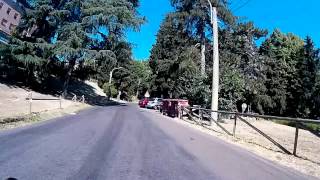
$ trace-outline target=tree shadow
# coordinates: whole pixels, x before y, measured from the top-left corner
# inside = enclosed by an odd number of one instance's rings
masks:
[[[25,85],[25,83],[18,81],[11,80],[2,78],[0,76],[0,84],[4,84],[10,88],[21,88],[27,90],[31,89],[29,87]]]
[[[120,103],[114,101],[108,100],[109,99],[105,96],[102,96],[96,93],[94,88],[91,86],[87,84],[82,81],[71,81],[68,88],[68,95],[64,98],[71,100],[74,96],[75,95],[77,96],[77,100],[80,100],[83,95],[86,103],[91,105],[98,106],[107,106],[120,105]]]
[[[68,93],[65,99],[72,100],[72,99],[76,94],[78,102],[80,100],[83,95],[85,99],[85,103],[95,106],[108,106],[121,105],[121,103],[109,100],[106,96],[102,96],[96,93],[94,87],[91,86],[82,81],[78,80],[71,80],[68,89]],[[57,98],[62,94],[63,90],[63,82],[60,80],[56,78],[52,78],[43,85],[29,86],[24,82],[13,80],[8,79],[0,78],[0,84],[4,84],[10,88],[21,88],[26,90],[29,91],[31,90],[42,94],[51,95],[57,97]]]

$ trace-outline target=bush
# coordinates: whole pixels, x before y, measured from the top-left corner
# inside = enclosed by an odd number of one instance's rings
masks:
[[[104,83],[102,87],[103,91],[107,94],[105,95],[109,95],[109,93],[111,96],[112,97],[116,97],[118,93],[117,94],[117,90],[113,84],[111,84],[110,91],[111,89],[111,94],[110,94],[109,89],[109,83]]]

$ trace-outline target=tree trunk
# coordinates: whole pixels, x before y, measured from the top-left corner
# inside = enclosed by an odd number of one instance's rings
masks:
[[[206,58],[205,60],[205,32],[203,31],[201,35],[201,75],[204,76],[205,76]]]
[[[73,60],[69,61],[69,68],[67,73],[65,77],[65,80],[63,88],[63,95],[62,93],[63,98],[66,98],[67,94],[67,92],[70,80],[75,64],[76,60],[75,59],[71,59]]]

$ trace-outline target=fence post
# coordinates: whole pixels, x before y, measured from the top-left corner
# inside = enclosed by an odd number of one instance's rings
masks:
[[[82,103],[85,103],[85,98],[83,94],[82,97]]]
[[[75,94],[72,99],[72,101],[77,102],[77,96]]]
[[[32,114],[32,92],[30,93],[29,102],[29,114]]]
[[[233,134],[234,138],[235,137],[236,129],[237,121],[237,117],[238,115],[236,113],[234,121]]]
[[[299,127],[299,126],[298,122],[296,122],[296,126],[295,137],[294,146],[293,155],[296,156],[297,156],[296,152],[298,143]]]
[[[59,99],[59,108],[62,109],[62,96],[60,94]]]

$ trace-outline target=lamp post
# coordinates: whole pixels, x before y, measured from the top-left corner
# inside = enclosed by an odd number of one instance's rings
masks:
[[[219,61],[218,42],[218,30],[217,15],[217,11],[216,7],[213,7],[211,2],[209,1],[211,0],[207,0],[209,4],[210,8],[211,23],[213,28],[213,67],[212,86],[212,97],[211,110],[214,111],[218,111],[218,102],[219,94],[218,96],[219,90]],[[217,112],[213,112],[212,115],[213,120],[217,120],[218,118],[218,114]]]
[[[124,69],[123,67],[116,67],[118,68],[114,68],[110,71],[109,80],[109,84],[108,88],[109,90],[108,94],[108,98],[110,101],[111,93],[111,86],[113,73],[115,70]]]

